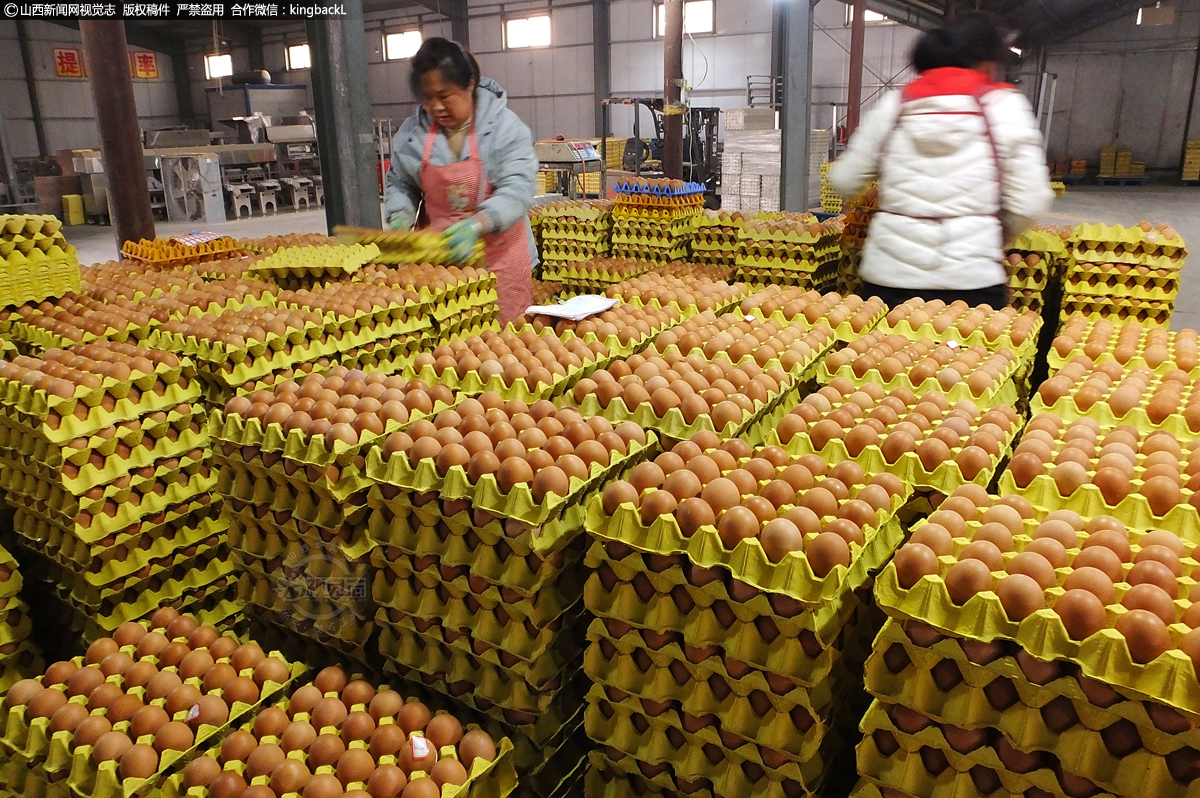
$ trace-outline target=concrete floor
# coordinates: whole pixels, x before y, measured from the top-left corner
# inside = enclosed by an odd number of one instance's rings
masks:
[[[281,212],[277,215],[259,216],[212,225],[160,222],[156,223],[156,234],[164,238],[173,235],[182,235],[200,230],[217,232],[239,239],[244,237],[253,238],[294,233],[328,233],[324,208],[310,211]],[[80,264],[87,265],[116,259],[118,251],[114,230],[111,226],[87,226],[64,227],[63,233],[68,242],[76,246]]]
[[[1065,198],[1057,200],[1045,221],[1049,224],[1058,225],[1097,222],[1132,225],[1142,221],[1165,222],[1177,229],[1194,253],[1184,267],[1183,280],[1173,319],[1173,327],[1200,329],[1200,187],[1069,187]],[[235,238],[327,231],[324,209],[302,212],[282,212],[276,216],[257,217],[207,226],[163,222],[157,225],[157,235],[164,236],[186,233],[198,228],[224,233]],[[87,264],[116,259],[117,251],[112,227],[82,226],[63,229],[67,240],[78,248],[80,263]]]
[[[1172,320],[1172,328],[1200,329],[1200,187],[1076,187],[1068,186],[1066,197],[1056,201],[1046,221],[1051,225],[1077,224],[1084,222],[1133,225],[1143,221],[1168,223],[1180,233],[1192,253],[1184,266],[1180,290]]]

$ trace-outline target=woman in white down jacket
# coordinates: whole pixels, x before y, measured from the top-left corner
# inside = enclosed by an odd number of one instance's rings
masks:
[[[869,113],[830,173],[831,182],[844,197],[855,197],[873,180],[879,180],[879,208],[871,223],[860,267],[864,295],[877,295],[892,307],[914,297],[1001,307],[1007,304],[1006,272],[1002,262],[1004,245],[1033,224],[1053,200],[1044,150],[1029,103],[1015,88],[994,80],[1009,51],[994,17],[984,12],[965,13],[944,29],[926,33],[914,50],[913,63],[920,76],[902,90],[888,95]]]

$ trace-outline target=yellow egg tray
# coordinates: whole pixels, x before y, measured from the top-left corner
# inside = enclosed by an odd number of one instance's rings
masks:
[[[403,630],[380,624],[379,651],[388,659],[384,669],[406,678],[413,672],[429,675],[447,683],[467,682],[475,686],[472,697],[474,702],[487,701],[502,709],[534,714],[545,713],[550,709],[560,691],[578,669],[578,663],[570,663],[558,673],[537,684],[532,684],[511,671],[460,651],[454,651],[407,634]]]
[[[977,594],[960,607],[951,600],[941,576],[924,577],[908,591],[900,587],[894,565],[889,565],[876,580],[876,599],[892,617],[919,619],[951,633],[987,642],[998,638],[1015,641],[1034,656],[1044,660],[1065,659],[1077,664],[1084,675],[1131,691],[1142,697],[1192,712],[1200,705],[1200,689],[1191,660],[1178,649],[1170,649],[1149,663],[1141,664],[1133,661],[1123,636],[1112,627],[1125,611],[1123,607],[1106,607],[1107,626],[1083,641],[1072,641],[1058,615],[1051,609],[1040,609],[1019,623],[1009,620],[995,592],[991,590]],[[1189,630],[1185,625],[1173,624],[1176,639]],[[1061,587],[1052,587],[1046,592],[1056,600],[1062,593]]]
[[[33,619],[30,615],[28,605],[15,596],[10,596],[0,600],[0,612],[4,612],[4,621],[0,625],[0,647],[9,646],[25,640],[29,637],[33,627]]]
[[[26,345],[22,348],[36,352],[54,348],[64,349],[79,344],[92,343],[103,339],[122,342],[132,339],[139,342],[148,337],[157,325],[153,321],[145,326],[139,326],[131,322],[123,328],[106,327],[104,334],[80,331],[78,339],[69,339],[21,319],[16,319],[11,321],[7,335],[13,342]]]
[[[11,255],[5,266],[5,273],[0,274],[0,306],[17,306],[33,302],[39,302],[69,293],[82,291],[78,264],[73,257],[62,257],[38,263],[33,261],[23,264],[16,263]]]
[[[843,439],[830,440],[822,450],[815,449],[807,432],[799,432],[787,445],[781,442],[775,429],[770,429],[763,436],[763,445],[782,446],[790,455],[818,454],[831,464],[849,460],[856,462],[868,473],[892,473],[913,487],[935,489],[948,495],[965,484],[975,484],[986,488],[1001,465],[1011,457],[1012,437],[1004,443],[999,456],[991,458],[989,467],[983,469],[972,479],[967,479],[955,459],[947,459],[931,472],[926,469],[915,451],[905,453],[894,463],[889,463],[884,456],[880,445],[866,446],[858,456],[850,456]],[[957,458],[965,446],[950,447],[952,458]],[[1015,429],[1010,436],[1017,434]]]
[[[1146,368],[1160,375],[1177,368],[1193,374],[1200,366],[1200,358],[1195,340],[1182,337],[1178,332],[1166,331],[1167,360],[1152,367],[1145,359],[1146,341],[1146,329],[1136,345],[1134,356],[1120,365],[1127,369]],[[1049,353],[1048,359],[1051,372],[1056,372],[1080,354],[1087,354],[1088,337],[1100,317],[1088,317],[1088,324],[1083,337],[1066,355],[1060,354],[1057,344]],[[1118,362],[1113,352],[1117,346],[1117,330],[1097,350],[1093,348],[1094,356],[1089,355],[1095,363]],[[1116,325],[1115,320],[1104,319]],[[1071,319],[1063,319],[1069,323]]]
[[[248,271],[256,275],[269,278],[280,273],[295,277],[304,276],[333,278],[353,274],[364,265],[377,259],[380,253],[379,247],[373,244],[352,244],[318,246],[282,247],[248,265]]]
[[[401,429],[404,425],[396,421],[388,421],[383,433],[361,432],[357,442],[351,445],[337,439],[331,448],[324,435],[307,435],[300,429],[284,430],[283,425],[275,423],[264,424],[262,419],[241,417],[235,414],[226,415],[222,410],[213,410],[209,418],[208,431],[214,440],[238,445],[243,460],[253,450],[255,459],[261,460],[264,453],[278,453],[286,460],[305,465],[327,467],[335,463],[344,467],[352,464],[362,447],[371,445],[382,438]]]
[[[597,798],[673,798],[682,794],[685,786],[695,798],[711,798],[724,794],[710,788],[707,782],[700,781],[697,788],[697,780],[677,776],[684,784],[677,783],[673,770],[667,763],[645,763],[628,754],[611,749],[605,750],[591,750],[588,755],[590,765],[585,782],[588,797]],[[820,793],[800,784],[790,783],[786,787],[780,782],[768,781],[754,786],[753,790],[744,794],[765,798],[812,798]],[[608,759],[609,755],[619,755],[619,761]]]
[[[61,528],[34,516],[24,514],[22,523],[37,522],[35,534],[29,535],[29,527],[20,533],[28,539],[38,541],[44,548],[44,552],[61,566],[75,572],[79,578],[93,585],[105,585],[142,571],[153,563],[215,536],[224,537],[228,526],[227,521],[219,517],[218,507],[213,504],[204,505],[197,501],[188,501],[164,511],[161,523],[141,522],[115,536],[113,545],[88,545],[65,533]]]
[[[148,577],[138,573],[134,577],[120,579],[115,583],[97,586],[79,578],[71,579],[68,601],[83,612],[94,610],[106,604],[120,605],[130,590],[139,595],[162,592],[166,595],[177,595],[182,592],[211,584],[236,570],[223,540],[215,545],[199,544],[195,555],[187,558],[177,557],[172,564],[155,566]],[[171,589],[152,590],[151,582],[164,582],[175,586]],[[65,580],[61,586],[67,587]]]
[[[100,388],[92,389],[79,385],[70,385],[74,389],[71,397],[61,397],[14,380],[0,379],[0,403],[18,412],[44,420],[52,410],[62,416],[75,413],[80,404],[86,408],[86,413],[99,406],[107,396],[108,402],[115,405],[128,398],[134,387],[143,395],[152,392],[160,396],[168,388],[180,385],[185,388],[196,372],[190,361],[183,359],[180,366],[172,368],[160,363],[151,374],[139,372],[128,380],[118,381],[108,377],[100,378]],[[140,405],[140,397],[128,401],[132,404]],[[116,412],[114,407],[108,412]]]
[[[649,245],[614,245],[612,255],[616,257],[649,261],[654,265],[665,265],[671,262],[686,259],[689,254],[689,247],[687,241],[682,241],[669,248],[661,248]]]
[[[1084,277],[1069,275],[1064,281],[1064,292],[1078,302],[1091,295],[1100,298],[1120,297],[1138,301],[1173,302],[1178,295],[1180,284],[1179,278],[1149,278],[1131,277],[1122,275],[1092,276]]]
[[[827,736],[816,753],[804,762],[786,761],[779,768],[767,768],[761,764],[761,756],[748,744],[734,751],[724,748],[720,749],[720,757],[715,764],[704,752],[703,744],[684,732],[669,736],[652,726],[646,726],[644,731],[639,731],[631,716],[614,715],[606,720],[590,707],[586,717],[589,737],[603,741],[607,748],[619,751],[641,762],[667,765],[677,778],[703,779],[712,783],[714,793],[719,795],[772,796],[777,789],[793,795],[799,787],[815,791],[831,763],[828,758],[839,742],[835,734]],[[754,780],[747,774],[747,770],[761,775]],[[683,741],[677,746],[672,742],[672,738]]]
[[[1200,517],[1196,507],[1189,503],[1193,492],[1185,487],[1181,489],[1182,500],[1163,516],[1156,516],[1150,508],[1148,500],[1141,492],[1144,482],[1140,479],[1130,480],[1130,494],[1114,507],[1107,504],[1098,487],[1086,483],[1069,496],[1063,496],[1049,472],[1049,468],[1043,470],[1026,488],[1019,488],[1010,470],[1005,470],[999,480],[1000,495],[1016,494],[1024,497],[1036,506],[1057,509],[1070,509],[1086,517],[1105,515],[1113,516],[1132,529],[1169,529],[1188,538],[1195,536],[1200,528]]]
[[[26,718],[26,706],[11,707],[6,703],[2,710],[0,745],[27,761],[35,759],[42,760],[48,773],[66,773],[66,783],[80,794],[101,794],[91,792],[91,788],[104,788],[109,795],[134,795],[147,785],[139,783],[143,780],[125,780],[130,787],[139,782],[135,790],[123,790],[113,761],[96,768],[90,757],[92,746],[72,746],[72,733],[65,731],[51,733],[49,718]],[[230,723],[248,714],[253,714],[276,694],[292,685],[308,669],[303,663],[289,663],[290,675],[288,682],[281,684],[268,681],[262,686],[259,702],[253,705],[235,701],[230,709]],[[220,727],[203,724],[196,731],[197,745],[187,752],[174,752],[164,755],[164,760],[170,757],[170,762],[160,767],[159,776],[177,764],[188,760],[203,743],[222,733],[230,724]],[[145,688],[133,687],[125,691],[123,677],[116,674],[105,681],[121,686],[123,691],[141,697],[145,696]],[[202,691],[200,678],[194,677],[183,682]],[[69,697],[69,703],[87,704],[87,696]],[[129,721],[114,724],[114,731],[128,731]],[[137,659],[134,646],[126,646],[120,650]],[[187,711],[180,711],[171,720],[186,721]],[[166,699],[153,699],[147,705],[163,706]],[[288,662],[277,650],[267,655]],[[70,660],[79,667],[83,665],[82,656]],[[177,666],[165,666],[162,671],[178,672]],[[240,671],[239,676],[252,676],[253,669]],[[48,688],[65,692],[65,684]],[[223,692],[217,689],[209,694],[220,696]],[[157,657],[145,657],[151,662],[157,664]],[[139,738],[137,742],[149,742],[149,738]],[[104,710],[96,710],[91,714],[102,714]],[[217,661],[228,663],[228,657]],[[116,784],[105,783],[114,779]]]
[[[1194,745],[1200,734],[1194,729],[1166,732],[1157,727],[1150,709],[1167,710],[1166,705],[1145,700],[1127,690],[1102,685],[1117,698],[1107,709],[1093,704],[1070,669],[1059,667],[1056,675],[1040,684],[1030,682],[1013,654],[1005,654],[985,664],[975,664],[964,651],[957,638],[944,637],[929,645],[917,645],[906,635],[900,621],[888,619],[876,640],[876,652],[866,661],[865,686],[875,697],[906,706],[931,718],[942,718],[968,728],[1007,728],[1010,739],[1020,739],[1027,722],[1040,727],[1045,723],[1041,713],[1044,706],[1065,697],[1076,713],[1080,729],[1098,732],[1123,719],[1135,725],[1144,746],[1163,755],[1186,745]],[[1014,686],[1019,701],[1006,709],[995,709],[982,693],[984,688],[999,678]],[[943,692],[930,675],[941,663],[952,663],[963,678],[955,687]],[[883,653],[899,646],[910,662],[896,674],[885,663]],[[1190,724],[1197,715],[1171,709],[1172,717],[1183,716]]]
[[[726,548],[714,526],[703,526],[689,537],[682,533],[673,515],[659,516],[649,527],[643,524],[635,507],[630,504],[623,504],[612,517],[605,515],[599,496],[589,504],[586,525],[590,534],[600,539],[617,541],[644,552],[667,553],[683,552],[693,562],[704,568],[719,568],[759,590],[785,594],[808,606],[820,605],[862,585],[872,572],[886,562],[903,538],[903,530],[891,517],[906,497],[893,497],[893,512],[878,511],[876,525],[864,530],[864,544],[850,544],[851,562],[849,566],[836,565],[825,577],[816,576],[803,552],[790,552],[778,563],[771,563],[756,535],[741,541],[731,550]],[[806,545],[816,535],[806,535]]]
[[[1021,794],[1032,787],[1063,798],[1067,795],[1054,769],[1043,767],[1021,774],[1009,771],[1000,758],[995,748],[986,744],[966,754],[960,754],[951,747],[939,728],[930,726],[914,734],[902,733],[890,719],[880,703],[876,701],[863,719],[862,728],[868,734],[878,731],[887,732],[897,741],[906,758],[914,757],[919,761],[921,748],[930,747],[945,755],[950,767],[938,778],[939,782],[949,773],[970,779],[967,771],[977,766],[990,769],[998,776],[1002,787],[1011,795]],[[1132,762],[1126,764],[1125,760],[1138,760],[1144,758],[1136,754],[1119,760],[1104,750],[1103,760],[1114,770],[1119,789],[1106,789],[1105,782],[1092,782],[1099,795],[1158,795],[1175,797],[1186,794],[1187,790],[1167,772],[1166,764],[1143,771],[1136,770]],[[875,748],[874,741],[865,736],[860,750]],[[905,778],[919,780],[919,776],[910,769]],[[1063,766],[1063,770],[1078,778],[1082,777]],[[1077,762],[1078,752],[1067,758]],[[893,773],[882,778],[891,783]],[[874,759],[880,752],[876,749],[870,759]]]
[[[55,216],[50,214],[37,215],[33,214],[1,214],[0,219],[0,237],[6,237],[22,234],[28,236],[40,235],[47,236],[55,236],[62,228],[62,221]]]
[[[619,702],[609,700],[603,687],[594,685],[588,695],[585,723],[589,736],[623,750],[637,749],[637,742],[626,735],[635,727],[648,728],[655,735],[665,739],[667,734],[682,735],[687,747],[699,749],[711,745],[729,752],[725,742],[731,736],[741,741],[733,751],[746,762],[765,768],[764,756],[776,763],[779,770],[785,770],[791,765],[799,765],[818,752],[828,732],[821,722],[814,723],[807,732],[801,734],[786,713],[779,717],[772,711],[758,719],[746,701],[726,702],[741,707],[741,724],[731,718],[740,712],[737,708],[718,714],[719,733],[714,722],[690,733],[684,730],[685,716],[693,717],[700,713],[668,706],[656,715],[638,699],[631,697]],[[706,684],[691,685],[689,697],[700,703],[716,703]]]
[[[435,620],[418,618],[396,610],[381,610],[375,615],[379,624],[389,626],[408,636],[467,655],[477,657],[490,664],[507,669],[530,682],[540,682],[547,676],[558,672],[581,653],[585,627],[583,602],[577,602],[573,607],[546,627],[534,630],[501,621],[500,610],[480,614],[480,622],[473,627],[455,627],[444,625]]]
[[[330,491],[305,484],[306,474],[301,474],[300,480],[290,480],[273,470],[247,466],[243,463],[218,454],[213,457],[220,470],[216,491],[231,500],[225,505],[238,517],[269,520],[278,528],[287,528],[300,523],[323,530],[337,530],[364,505],[363,497],[353,491],[336,491],[345,494],[345,498],[336,498]],[[296,525],[297,536],[301,534],[302,528]],[[353,472],[350,479],[358,480]]]
[[[379,264],[395,264],[399,265],[418,264],[448,265],[453,263],[445,236],[440,232],[429,230],[378,230],[339,225],[332,230],[338,242],[343,245],[357,244],[377,247],[379,251],[369,260]],[[472,254],[463,265],[474,265],[482,260],[484,248],[483,241],[478,241]]]
[[[529,404],[558,395],[575,378],[586,375],[596,368],[596,361],[589,361],[578,367],[568,367],[566,375],[552,374],[552,383],[538,382],[530,383],[523,377],[515,379],[512,385],[507,385],[500,374],[485,379],[476,371],[469,372],[461,379],[455,371],[449,369],[439,374],[433,366],[427,365],[418,369],[413,366],[407,366],[402,370],[403,376],[420,378],[430,385],[442,383],[454,391],[468,395],[476,395],[489,391],[497,392],[506,400],[519,399]]]
[[[1012,297],[1011,307],[1022,312],[1032,311],[1040,314],[1044,307],[1045,302],[1041,292],[1019,289],[1011,291]]]
[[[252,512],[227,510],[223,517],[230,523],[229,544],[232,549],[248,557],[269,561],[288,558],[291,563],[303,558],[294,552],[315,551],[352,561],[368,556],[372,544],[366,536],[364,522],[348,523],[333,531],[322,530],[296,521],[290,521],[283,525],[277,525],[274,520],[258,519]],[[354,514],[361,517],[366,508],[355,508]],[[302,524],[305,531],[299,531]]]
[[[979,396],[973,393],[964,379],[947,389],[941,385],[937,377],[929,378],[915,385],[907,372],[902,372],[891,380],[884,380],[878,368],[871,369],[861,377],[855,374],[852,364],[846,364],[833,372],[829,370],[827,358],[822,362],[817,375],[818,382],[825,385],[839,378],[847,379],[858,388],[870,382],[878,385],[888,392],[902,388],[910,390],[918,396],[931,392],[941,393],[951,404],[965,399],[982,407],[1017,406],[1018,392],[1013,379],[1024,364],[1010,350],[1000,350],[1000,354],[1009,351],[1010,358],[1004,374],[992,382]]]
[[[50,467],[28,456],[13,454],[11,449],[0,454],[0,463],[29,475],[39,477],[70,495],[81,496],[93,488],[110,483],[122,476],[170,458],[178,458],[195,449],[205,449],[208,445],[207,432],[187,429],[174,442],[168,437],[146,438],[143,444],[132,450],[130,458],[123,458],[114,453],[106,457],[99,455],[91,459],[101,461],[101,466],[86,461],[82,468],[69,463],[64,467]]]
[[[282,594],[280,580],[243,572],[238,580],[238,599],[245,604],[252,604],[285,617],[294,631],[311,636],[309,629],[315,629],[346,643],[361,656],[367,649],[368,643],[375,631],[375,625],[369,617],[364,619],[347,610],[344,598],[330,599],[323,590],[309,590],[302,579],[295,582],[300,595],[296,597]]]
[[[1120,322],[1135,321],[1144,325],[1156,326],[1165,328],[1169,326],[1173,308],[1173,301],[1127,299],[1092,296],[1079,296],[1067,294],[1063,299],[1060,319],[1064,322],[1072,315],[1081,315],[1094,320],[1102,319]]]
[[[632,583],[618,582],[608,589],[598,576],[593,575],[585,585],[584,598],[587,608],[618,630],[631,626],[658,631],[665,630],[681,631],[690,644],[698,646],[720,646],[725,654],[770,673],[790,674],[797,664],[810,658],[803,645],[801,634],[806,629],[815,635],[819,643],[832,646],[860,604],[852,594],[794,617],[791,626],[775,623],[773,616],[759,616],[746,620],[741,619],[747,612],[717,612],[720,608],[732,610],[735,603],[717,599],[692,586],[680,586],[667,593],[651,593],[645,600]],[[757,626],[767,620],[779,631],[794,632],[794,636],[767,640]],[[728,624],[718,619],[718,615],[733,615]],[[609,628],[608,636],[615,639],[618,634]]]
[[[489,585],[482,593],[474,593],[467,584],[442,584],[427,586],[414,579],[402,579],[385,570],[376,573],[372,591],[373,597],[380,608],[392,608],[422,619],[438,619],[453,626],[469,626],[482,609],[490,611],[502,607],[512,622],[536,628],[547,626],[572,609],[584,590],[583,568],[573,567],[559,574],[552,584],[545,586],[530,598],[508,595],[505,591]]]
[[[717,569],[704,568],[688,562],[683,554],[661,555],[640,553],[621,543],[597,541],[589,551],[586,560],[589,567],[597,570],[600,583],[598,590],[621,593],[620,602],[628,599],[628,585],[639,595],[670,595],[679,600],[676,606],[687,607],[689,600],[703,611],[711,611],[726,620],[733,619],[745,625],[770,624],[786,639],[812,634],[818,638],[809,645],[836,646],[847,625],[853,626],[859,614],[858,603],[845,594],[825,605],[813,609],[785,593],[764,592]],[[641,618],[642,611],[637,605],[621,605],[632,614],[621,616],[619,606],[612,617],[627,620]],[[786,671],[797,678],[809,667],[792,661]]]
[[[742,307],[735,310],[743,319],[752,317],[757,320],[772,320],[808,331],[822,325],[832,327],[836,341],[850,343],[867,335],[877,327],[887,313],[886,307],[882,307],[860,329],[855,329],[849,318],[835,327],[829,323],[828,314],[823,315],[811,323],[801,313],[789,319],[781,309],[765,317],[757,307],[747,309]]]
[[[837,690],[833,676],[845,673],[841,650],[834,648],[823,649],[819,657],[796,660],[797,670],[783,673],[763,671],[721,654],[719,647],[695,647],[672,640],[656,649],[649,648],[646,639],[653,632],[634,628],[618,638],[608,633],[603,620],[594,619],[588,631],[589,646],[584,657],[584,670],[601,689],[609,687],[645,702],[677,702],[680,708],[693,715],[719,714],[722,727],[727,723],[744,730],[753,741],[757,736],[754,730],[770,712],[782,718],[799,707],[808,715],[826,719]],[[784,740],[761,741],[764,746],[789,750],[790,743]],[[740,675],[730,676],[727,659]],[[721,696],[714,692],[713,684],[721,684]],[[655,631],[657,637],[669,636]]]
[[[244,600],[278,611],[291,611],[297,618],[332,624],[325,629],[343,639],[365,644],[371,632],[374,613],[369,594],[370,575],[363,572],[367,566],[365,560],[352,570],[341,558],[315,556],[300,559],[299,564],[290,564],[274,568],[268,566],[265,561],[239,554],[240,575],[239,592]],[[264,596],[264,583],[269,594]],[[355,633],[347,633],[347,629],[355,629]]]
[[[931,323],[924,324],[914,329],[906,318],[895,325],[890,325],[885,318],[877,328],[890,334],[899,334],[914,340],[929,338],[939,343],[954,341],[963,346],[981,345],[994,352],[1006,347],[1014,352],[1020,360],[1028,358],[1036,348],[1043,322],[1040,316],[1037,316],[1028,338],[1018,343],[1010,336],[1010,328],[1006,328],[999,336],[992,340],[988,339],[982,329],[982,324],[963,340],[953,324],[940,334]]]
[[[1167,267],[1180,267],[1187,254],[1183,239],[1177,235],[1170,239],[1165,238],[1157,231],[1144,232],[1136,227],[1126,228],[1119,225],[1083,224],[1076,228],[1070,246],[1071,253],[1078,261],[1126,263],[1137,263]]]
[[[868,666],[867,689],[885,708],[895,704],[920,713],[936,723],[974,729],[997,729],[1018,751],[1043,752],[1056,756],[1067,771],[1122,792],[1115,784],[1124,781],[1130,768],[1152,774],[1166,770],[1165,757],[1188,745],[1188,740],[1196,737],[1194,731],[1180,735],[1166,733],[1151,725],[1136,729],[1141,749],[1119,759],[1109,754],[1100,733],[1123,718],[1084,701],[1081,707],[1071,704],[1077,715],[1082,708],[1079,723],[1057,733],[1047,725],[1043,712],[1045,706],[1030,706],[1019,702],[1001,711],[992,707],[982,687],[963,681],[948,691],[940,691],[927,667],[906,673],[906,679],[895,679],[879,657]],[[1083,720],[1086,715],[1093,724]]]
[[[371,551],[372,562],[379,571],[388,571],[400,578],[416,577],[425,585],[432,586],[437,583],[464,583],[478,587],[484,585],[506,590],[523,597],[531,597],[550,583],[565,568],[574,566],[583,556],[585,538],[580,537],[571,545],[547,558],[532,555],[528,557],[502,553],[495,548],[478,542],[472,548],[465,536],[448,536],[436,553],[428,553],[423,550],[409,551],[393,546],[379,546]]]
[[[1039,393],[1035,394],[1030,401],[1031,418],[1041,413],[1051,412],[1057,415],[1067,424],[1082,418],[1091,418],[1098,422],[1103,430],[1109,430],[1122,425],[1131,425],[1143,434],[1163,430],[1169,432],[1181,441],[1186,441],[1200,434],[1200,429],[1192,430],[1182,413],[1174,413],[1168,416],[1160,423],[1153,422],[1149,417],[1145,407],[1135,407],[1122,416],[1117,417],[1106,400],[1109,397],[1103,397],[1085,411],[1080,410],[1071,396],[1060,397],[1053,405],[1047,406]],[[1148,389],[1143,398],[1152,396],[1153,392]]]

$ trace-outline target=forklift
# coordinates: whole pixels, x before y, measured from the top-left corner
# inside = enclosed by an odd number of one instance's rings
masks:
[[[604,129],[611,129],[611,106],[631,106],[634,112],[633,137],[626,141],[622,162],[622,169],[639,177],[661,178],[664,131],[664,101],[660,98],[623,98],[613,97],[601,101]],[[720,172],[717,150],[717,138],[720,109],[716,107],[689,107],[683,117],[683,181],[705,185],[705,206],[712,209],[719,207],[718,187]],[[650,111],[655,133],[648,143],[641,136],[642,107]],[[601,138],[601,159],[607,163],[608,139]]]

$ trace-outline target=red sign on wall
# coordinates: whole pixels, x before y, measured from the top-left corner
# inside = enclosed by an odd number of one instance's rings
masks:
[[[52,49],[55,64],[56,76],[64,78],[85,78],[86,74],[82,50],[74,48],[60,48],[56,47]]]
[[[133,65],[133,77],[141,79],[157,79],[160,77],[156,54],[152,52],[135,52],[132,57]]]

